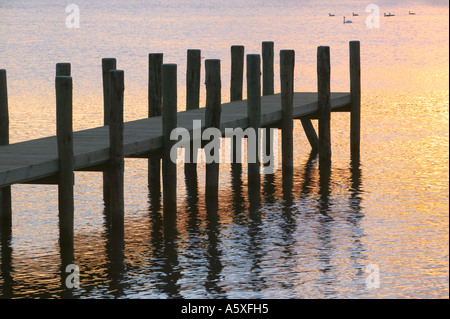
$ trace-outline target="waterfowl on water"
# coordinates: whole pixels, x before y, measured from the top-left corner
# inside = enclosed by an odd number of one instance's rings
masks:
[[[352,21],[350,20],[345,20],[345,15],[343,18],[343,22],[344,24],[348,23],[352,23]]]

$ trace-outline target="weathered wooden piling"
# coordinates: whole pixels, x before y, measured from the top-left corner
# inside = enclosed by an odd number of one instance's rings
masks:
[[[60,170],[58,176],[58,203],[59,207],[66,206],[70,213],[63,212],[59,208],[60,222],[60,242],[59,240],[61,263],[61,278],[63,287],[65,287],[65,279],[66,277],[65,268],[68,264],[72,264],[74,259],[73,235],[74,215],[74,211],[73,186],[66,185],[66,183],[74,184],[73,174],[73,147],[72,139],[73,133],[72,106],[70,111],[67,109],[58,111],[58,104],[57,107],[57,127],[58,153],[63,155],[59,156]],[[71,63],[56,63],[56,76],[62,76],[71,77]],[[71,290],[67,288],[62,291],[62,297],[66,298],[71,296]],[[72,93],[70,94],[70,104],[72,105]],[[61,203],[62,196],[65,197]],[[71,201],[69,196],[73,196]],[[64,117],[58,116],[58,113]],[[70,179],[70,173],[73,179]]]
[[[109,105],[110,109],[109,128],[110,148],[109,182],[110,191],[110,209],[111,229],[113,233],[122,233],[124,224],[124,158],[123,137],[124,125],[123,121],[124,103],[124,71],[120,70],[111,70],[110,73]]]
[[[327,46],[319,46],[317,50],[317,64],[318,86],[318,102],[319,124],[319,168],[329,170],[331,167],[331,138],[330,127],[331,113],[330,90],[330,48]]]
[[[188,49],[187,52],[187,61],[186,84],[186,110],[199,109],[200,93],[201,55],[201,51],[196,49]]]
[[[200,105],[200,88],[201,66],[201,51],[196,49],[188,49],[187,52],[187,59],[186,82],[186,110],[198,109]],[[196,179],[197,157],[198,149],[195,150],[193,140],[190,143],[190,163],[185,163],[185,170],[187,175],[192,177]]]
[[[176,141],[170,139],[171,131],[177,128],[177,64],[162,64],[162,95],[163,99],[162,116],[163,151],[162,162],[163,192],[163,208],[164,214],[171,219],[176,212],[177,194],[177,171],[176,162],[171,160],[170,152]]]
[[[8,107],[7,84],[7,73],[5,69],[0,69],[0,145],[9,145],[9,111]],[[0,189],[0,228],[10,229],[12,221],[11,198],[11,186],[7,186]]]
[[[71,64],[69,63],[57,63],[56,66],[56,76],[71,76]]]
[[[116,70],[116,65],[117,63],[115,58],[102,58],[102,72],[103,94],[104,118],[103,122],[104,126],[109,125],[110,121],[110,70]]]
[[[282,164],[283,176],[288,175],[292,175],[293,171],[293,104],[294,82],[295,52],[292,50],[280,50],[280,68],[281,100],[282,118],[281,122],[282,138]]]
[[[148,117],[161,116],[162,112],[162,71],[163,57],[163,53],[149,53],[148,76]]]
[[[162,112],[162,87],[161,70],[163,62],[163,53],[149,53],[148,76],[148,117],[161,116]],[[161,158],[148,158],[148,182],[151,193],[159,197],[161,190]]]
[[[350,114],[350,136],[351,154],[352,160],[359,161],[360,153],[360,137],[361,115],[361,91],[360,58],[360,41],[350,41],[349,45],[350,53],[350,93],[351,97]]]
[[[206,97],[205,122],[205,129],[210,128],[220,128],[221,106],[221,83],[220,60],[213,59],[205,60],[205,75]],[[213,149],[214,154],[207,154],[205,155],[211,159],[207,160],[206,169],[206,173],[205,192],[207,201],[211,204],[215,203],[217,207],[218,196],[219,176],[219,160],[220,160],[217,147]]]
[[[74,219],[74,164],[73,149],[72,98],[72,78],[69,76],[56,76],[55,80],[56,98],[56,117],[58,160],[59,164],[58,179],[58,202],[59,214],[60,242],[63,244],[69,244],[73,243]]]
[[[103,95],[103,125],[109,125],[110,121],[110,76],[109,72],[116,69],[116,58],[102,58],[102,73]],[[104,203],[106,210],[106,222],[110,223],[109,215],[108,211],[110,202],[110,192],[109,171],[102,171],[103,179],[103,197]]]
[[[243,96],[243,85],[244,63],[244,46],[240,45],[232,45],[231,48],[231,64],[230,97],[230,101],[237,101],[242,100]]]
[[[262,95],[265,96],[274,94],[274,42],[270,41],[263,41],[262,44]],[[263,146],[265,149],[265,154],[271,154],[271,149],[273,142],[269,133],[267,133],[265,137],[265,142]]]
[[[241,45],[232,45],[231,48],[231,65],[230,88],[230,101],[239,101],[243,99],[243,87],[244,65],[244,54],[245,48]],[[241,165],[240,160],[238,164],[238,154],[240,155],[242,141],[236,137],[232,137],[232,164],[231,166],[237,175],[237,170],[241,170]]]
[[[259,54],[249,54],[247,57],[247,105],[248,127],[253,129],[256,134],[255,145],[248,145],[253,141],[249,138],[247,147],[248,151],[248,178],[249,198],[251,202],[251,205],[259,205],[260,199],[260,163],[259,156],[260,146],[259,133],[261,126],[261,59]]]
[[[264,41],[262,44],[262,96],[270,95],[274,95],[274,42],[268,41]]]

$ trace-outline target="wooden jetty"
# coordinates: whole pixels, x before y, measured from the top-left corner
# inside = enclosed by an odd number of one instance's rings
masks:
[[[293,143],[293,119],[300,119],[312,148],[318,150],[321,169],[329,168],[331,164],[330,112],[350,112],[350,142],[352,159],[359,159],[360,137],[360,41],[350,41],[349,65],[350,69],[350,92],[330,92],[330,47],[319,47],[317,53],[318,92],[294,92],[294,76],[295,52],[291,50],[280,50],[281,93],[274,94],[273,42],[265,41],[262,46],[262,54],[247,54],[247,100],[242,100],[244,73],[244,46],[231,46],[231,102],[222,103],[220,97],[220,60],[206,60],[207,106],[201,108],[199,104],[201,63],[199,50],[188,50],[188,59],[186,80],[187,98],[186,111],[177,112],[177,65],[163,63],[162,53],[149,55],[149,117],[124,123],[123,110],[124,72],[116,69],[115,59],[103,59],[104,113],[104,126],[75,132],[72,131],[72,78],[70,74],[70,63],[57,63],[55,83],[57,107],[57,135],[9,145],[9,127],[6,71],[0,69],[0,224],[7,227],[11,226],[11,185],[21,183],[48,184],[58,184],[59,198],[60,235],[70,243],[73,238],[73,195],[74,171],[98,171],[104,173],[104,189],[105,203],[109,198],[111,224],[123,230],[124,213],[123,184],[124,157],[149,158],[149,182],[159,190],[160,176],[160,158],[162,162],[164,212],[169,207],[176,212],[176,163],[170,163],[169,155],[170,147],[175,143],[169,139],[170,131],[177,126],[193,131],[193,120],[202,120],[202,128],[217,127],[224,133],[225,128],[272,127],[282,129],[282,146],[283,170],[292,171]],[[218,187],[218,165],[207,166],[208,176],[206,183],[214,189]],[[249,165],[249,185],[259,193],[259,171],[255,165]],[[319,119],[319,134],[315,133],[312,119]],[[210,189],[208,193],[218,195]]]

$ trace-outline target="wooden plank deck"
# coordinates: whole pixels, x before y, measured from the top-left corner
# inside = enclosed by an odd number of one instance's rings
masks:
[[[57,141],[55,136],[43,138],[2,146],[0,146],[0,187],[18,183],[27,182],[57,174],[58,169]],[[75,170],[81,170],[107,162],[109,158],[109,130],[107,126],[74,132],[74,163]],[[162,149],[162,128],[161,117],[153,117],[124,123],[124,151],[126,157],[134,157],[157,150]],[[247,128],[247,102],[243,100],[222,104],[221,129],[241,127],[243,129]],[[281,102],[280,93],[269,96],[263,96],[261,102],[261,120],[262,126],[269,126],[281,121]],[[293,117],[297,118],[308,115],[312,115],[318,111],[317,93],[294,93],[294,104]],[[200,119],[204,125],[204,108],[178,112],[178,127],[183,127],[192,131],[192,124],[194,119]],[[347,110],[350,104],[350,93],[331,93],[331,105],[332,111]]]

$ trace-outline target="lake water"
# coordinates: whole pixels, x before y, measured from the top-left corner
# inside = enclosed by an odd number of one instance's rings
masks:
[[[279,49],[294,49],[296,53],[295,91],[316,91],[316,48],[320,45],[331,46],[332,91],[349,91],[348,41],[361,40],[362,89],[361,165],[351,165],[349,150],[349,114],[336,112],[332,116],[332,172],[329,180],[321,182],[316,156],[310,156],[310,147],[299,123],[295,123],[295,168],[292,193],[284,191],[280,171],[262,178],[261,210],[248,210],[246,166],[239,177],[231,173],[229,165],[221,165],[218,217],[214,219],[206,213],[203,166],[199,166],[198,184],[185,183],[183,167],[178,168],[178,216],[175,226],[163,223],[159,197],[148,193],[146,160],[127,159],[125,175],[125,236],[123,253],[119,256],[110,254],[110,239],[105,228],[101,173],[77,172],[75,176],[75,263],[80,267],[80,288],[72,291],[74,297],[93,298],[448,298],[449,290],[449,113],[449,20],[448,1],[378,3],[381,15],[385,12],[395,13],[395,17],[380,17],[380,28],[367,28],[366,1],[347,0],[335,5],[320,1],[155,0],[101,1],[74,0],[80,10],[80,29],[66,28],[66,5],[58,1],[12,1],[0,0],[0,68],[7,69],[10,117],[11,143],[55,134],[54,70],[56,62],[71,62],[74,85],[74,130],[103,125],[101,57],[115,57],[119,68],[125,71],[125,120],[131,120],[147,117],[147,54],[153,52],[164,52],[164,62],[178,63],[179,109],[184,110],[186,49],[202,49],[202,57],[222,59],[222,101],[229,101],[230,45],[242,44],[247,53],[260,53],[262,41],[275,41],[275,90],[279,93]],[[57,298],[62,296],[58,234],[57,186],[52,185],[12,185],[13,222],[11,239],[1,242],[0,296],[7,298]],[[369,281],[379,269],[379,287],[370,287]],[[342,24],[343,15],[354,23]],[[201,104],[205,102],[205,91],[202,87]]]

